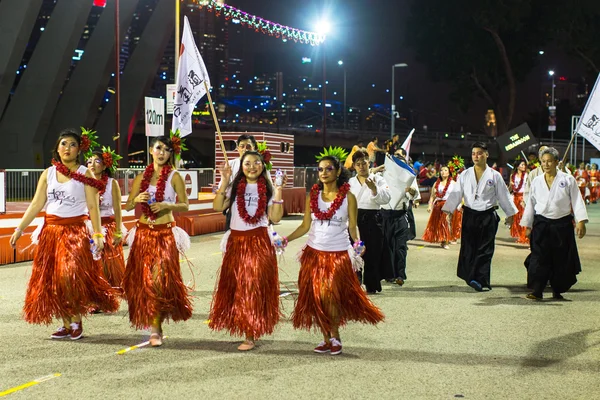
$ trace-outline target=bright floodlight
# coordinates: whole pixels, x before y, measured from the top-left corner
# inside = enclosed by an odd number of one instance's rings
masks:
[[[405,63],[397,63],[399,64],[394,64],[394,67],[405,67],[409,66]]]
[[[338,65],[342,66],[344,64],[343,60],[339,60],[338,63]]]
[[[549,70],[548,73],[551,77],[552,76],[556,73],[552,70]]]
[[[323,19],[316,23],[315,28],[316,31],[319,35],[324,36],[328,34],[330,30],[330,24],[327,20]]]

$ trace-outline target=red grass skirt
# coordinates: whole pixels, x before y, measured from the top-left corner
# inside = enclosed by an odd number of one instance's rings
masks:
[[[460,210],[456,210],[452,213],[451,224],[451,241],[454,242],[461,238],[462,222],[463,211],[462,208]]]
[[[362,289],[354,271],[347,251],[326,252],[316,250],[307,245],[303,250],[300,259],[301,266],[299,274],[299,294],[292,317],[293,328],[310,330],[314,325],[319,327],[323,332],[330,332],[332,325],[337,324],[344,326],[348,320],[374,324],[383,321],[384,315],[369,299]]]
[[[510,228],[510,234],[512,237],[517,239],[517,243],[522,243],[526,244],[529,243],[529,239],[525,235],[526,231],[525,227],[519,226],[524,212],[524,208],[521,204],[523,200],[523,193],[514,193],[514,203],[517,208],[518,212],[514,215],[512,224]]]
[[[100,266],[93,261],[89,240],[90,236],[86,224],[87,216],[64,218],[46,214],[44,225],[39,236],[39,243],[35,251],[31,275],[26,293],[24,309],[24,317],[27,322],[38,324],[51,324],[53,317],[68,319],[77,315],[85,315],[90,309],[97,308],[107,312],[115,312],[119,306],[116,294],[104,277]]]
[[[272,333],[281,316],[279,305],[279,289],[278,268],[275,252],[268,233],[267,228],[258,228],[247,231],[239,231],[231,230],[227,242],[219,277],[211,306],[209,327],[214,330],[228,330],[231,335],[242,336],[251,336],[257,339],[261,336]]]
[[[448,222],[447,215],[441,210],[446,201],[444,200],[439,200],[434,203],[429,219],[428,223],[423,235],[422,240],[432,243],[450,242],[450,228]]]
[[[141,329],[151,326],[156,317],[165,320],[181,321],[189,319],[192,315],[192,307],[188,290],[183,282],[180,269],[179,254],[173,232],[174,222],[166,224],[154,225],[143,224],[138,222],[133,243],[128,258],[122,285],[129,309],[129,317],[131,322],[136,328]]]
[[[104,249],[102,253],[102,258],[96,262],[100,264],[106,278],[111,285],[115,288],[121,288],[123,278],[125,271],[125,264],[123,252],[123,246],[122,241],[116,246],[113,244],[114,240],[114,234],[116,230],[116,223],[114,217],[102,217],[102,224],[106,231],[105,234],[105,238]]]

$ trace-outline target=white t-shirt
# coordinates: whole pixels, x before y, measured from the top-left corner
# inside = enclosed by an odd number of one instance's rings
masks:
[[[177,171],[173,169],[169,175],[169,176],[165,185],[164,197],[163,201],[164,203],[175,204],[177,195],[173,186],[172,185],[172,179],[174,175]],[[150,195],[151,198],[155,198],[155,195],[158,188],[154,185],[149,185],[147,191]]]
[[[308,238],[307,245],[316,250],[323,251],[344,251],[348,250],[350,243],[348,228],[348,201],[346,197],[340,207],[333,216],[331,220],[318,220],[312,212],[311,214],[312,222]],[[324,212],[328,210],[332,202],[324,202],[322,198],[322,191],[319,191],[318,198],[318,202],[319,210]]]
[[[59,183],[57,179],[57,171],[55,166],[48,168],[47,179],[47,191],[46,214],[53,215],[66,218],[79,216],[88,214],[85,192],[85,188],[84,184],[73,179],[63,183]],[[77,172],[86,175],[87,168],[79,165]]]
[[[230,229],[240,231],[245,231],[261,227],[268,227],[268,208],[273,204],[271,198],[267,205],[267,209],[259,221],[256,225],[249,225],[239,215],[237,204],[237,200],[233,197],[231,206],[231,216]],[[246,209],[249,216],[254,216],[257,210],[259,197],[258,190],[258,184],[247,183],[244,197]],[[230,188],[228,192],[232,192]],[[232,198],[230,194],[228,198]]]
[[[112,194],[113,184],[113,178],[109,178],[106,185],[106,189],[104,193],[100,199],[100,217],[109,217],[114,215],[113,202]]]

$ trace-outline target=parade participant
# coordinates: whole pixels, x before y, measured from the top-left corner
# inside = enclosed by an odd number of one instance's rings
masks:
[[[538,300],[543,300],[543,291],[549,280],[551,285],[554,299],[563,300],[562,294],[570,289],[577,281],[576,275],[582,271],[575,238],[575,232],[580,239],[585,236],[588,217],[583,199],[577,187],[575,179],[570,175],[558,170],[559,154],[556,149],[549,147],[542,152],[541,161],[544,174],[535,179],[531,186],[530,200],[527,204],[520,224],[526,229],[531,241],[531,255],[527,266],[528,274],[528,286],[533,287],[533,292],[527,295],[527,299]],[[574,231],[573,227],[573,219],[576,223]]]
[[[575,178],[583,199],[584,199],[586,203],[589,203],[590,191],[588,187],[589,181],[589,174],[587,169],[585,163],[581,162],[579,168],[575,171],[574,178]]]
[[[241,158],[241,169],[234,179],[230,189],[220,188],[213,202],[213,207],[217,212],[231,206],[231,228],[222,239],[223,260],[217,285],[213,298],[209,319],[209,327],[214,330],[226,329],[233,335],[245,335],[245,340],[238,348],[241,352],[255,348],[255,340],[266,334],[271,334],[280,317],[278,267],[274,248],[267,229],[269,220],[275,223],[279,222],[283,214],[282,186],[277,186],[273,189],[263,158],[258,152],[248,151]],[[224,164],[221,174],[222,180],[229,181],[232,170],[228,164]]]
[[[352,157],[354,153],[360,149],[364,149],[364,145],[362,140],[361,140],[357,142],[357,144],[352,147],[351,151],[346,158],[344,162],[344,167],[350,170],[353,169],[353,164]]]
[[[101,266],[104,272],[104,275],[111,285],[116,288],[120,288],[125,270],[125,264],[123,250],[122,239],[126,231],[122,223],[121,202],[121,192],[118,183],[113,177],[117,167],[120,157],[109,148],[103,146],[102,151],[94,151],[87,161],[88,168],[92,173],[96,179],[102,181],[104,188],[99,191],[99,202],[101,222],[105,235],[104,249],[102,253],[102,257],[97,261]]]
[[[530,242],[525,234],[525,229],[519,225],[524,211],[525,203],[523,196],[525,189],[525,183],[527,180],[527,165],[525,161],[519,160],[514,165],[513,172],[510,177],[509,188],[513,196],[513,201],[518,211],[515,215],[512,223],[510,227],[510,233],[512,237],[517,239],[517,243],[526,244]]]
[[[527,203],[529,196],[529,192],[532,181],[538,176],[544,174],[543,170],[541,166],[537,166],[528,172],[528,176],[525,185],[524,195],[523,196],[525,203]],[[548,147],[543,145],[539,147],[538,154],[538,159],[541,158],[541,153]],[[531,165],[536,165],[535,163]],[[530,155],[531,157],[531,152]]]
[[[477,142],[472,145],[472,159],[474,166],[469,168],[459,175],[457,183],[452,189],[442,210],[447,213],[452,213],[464,198],[463,215],[461,237],[462,237],[457,270],[457,275],[476,291],[481,291],[485,288],[491,289],[490,277],[491,273],[491,262],[495,248],[495,237],[500,219],[497,214],[495,206],[498,203],[507,216],[506,223],[512,225],[513,215],[517,213],[517,209],[512,202],[507,188],[500,173],[490,168],[487,164],[488,153],[486,143]]]
[[[380,153],[385,153],[385,150],[379,147],[378,142],[379,144],[379,141],[377,137],[373,137],[371,142],[368,143],[367,147],[367,151],[369,155],[369,157],[370,167],[377,166],[376,162],[377,154]]]
[[[330,156],[325,156],[320,159],[318,166],[319,183],[314,185],[307,197],[303,222],[288,238],[289,242],[309,233],[308,242],[301,252],[300,259],[301,266],[298,279],[299,295],[291,318],[295,329],[304,328],[309,330],[316,325],[322,330],[323,341],[313,350],[318,353],[330,353],[335,356],[343,351],[339,328],[349,321],[356,321],[375,324],[383,320],[384,316],[377,307],[372,304],[362,289],[354,271],[362,268],[362,260],[350,245],[349,234],[355,242],[359,241],[357,226],[357,206],[356,197],[349,192],[348,171],[343,168],[337,158]]]
[[[600,185],[599,181],[600,173],[598,170],[598,164],[593,163],[589,172],[588,173],[590,184],[589,182],[590,192],[590,201],[594,204],[596,204],[598,199],[600,196]]]
[[[366,288],[367,293],[374,294],[382,291],[381,282],[382,276],[381,265],[383,250],[383,243],[382,220],[379,208],[390,201],[390,194],[387,184],[382,176],[369,173],[369,156],[365,150],[357,150],[352,157],[354,169],[357,171],[357,175],[349,180],[350,192],[356,197],[358,206],[357,223],[358,229],[366,250],[363,256],[364,262],[364,277],[362,281]],[[358,271],[359,277],[362,272]]]
[[[102,251],[104,236],[101,232],[98,191],[103,186],[78,160],[79,154],[87,150],[90,144],[89,131],[83,131],[86,135],[82,138],[76,131],[67,129],[61,132],[52,153],[53,166],[45,170],[40,177],[34,197],[9,242],[13,248],[25,229],[45,206],[46,214],[44,221],[32,236],[32,242],[38,245],[35,251],[31,276],[28,284],[24,308],[24,317],[27,322],[37,324],[50,324],[53,318],[61,318],[64,324],[50,336],[54,339],[80,339],[83,334],[82,316],[86,315],[91,308],[99,308],[111,312],[118,310],[118,301],[110,285],[104,277],[100,266],[94,263],[91,250]]]
[[[188,202],[184,181],[175,169],[175,156],[181,153],[181,140],[176,133],[171,133],[171,137],[162,136],[153,138],[150,144],[150,151],[153,161],[144,171],[135,178],[126,205],[126,210],[131,211],[140,203],[142,213],[134,228],[129,232],[127,239],[130,251],[123,281],[124,294],[129,306],[129,320],[138,329],[151,327],[150,344],[155,347],[161,346],[163,337],[162,324],[163,320],[184,321],[192,316],[192,306],[187,288],[183,282],[180,270],[180,257],[190,246],[189,235],[175,224],[173,212],[184,212],[188,210]]]
[[[458,240],[461,236],[462,222],[462,200],[456,210],[452,213],[450,221],[450,244],[456,244]],[[464,171],[464,159],[456,154],[448,163],[448,167],[450,170],[450,175],[454,182],[456,182],[458,178],[458,175]]]
[[[455,183],[450,176],[450,172],[448,166],[442,166],[440,170],[440,177],[432,188],[428,205],[427,212],[431,213],[429,220],[422,239],[427,242],[432,243],[440,243],[442,248],[449,249],[449,244],[451,237],[448,216],[442,212],[442,208],[448,198],[449,192]]]
[[[416,231],[412,211],[412,206],[413,202],[417,203],[421,198],[416,179],[413,179],[411,185],[405,189],[405,194],[402,198],[393,208],[388,204],[382,206],[381,212],[383,220],[384,244],[384,252],[386,248],[388,253],[384,258],[384,263],[385,277],[388,282],[395,283],[400,286],[404,285],[407,278],[406,271],[406,261],[408,248],[407,241],[412,240],[415,236]],[[406,152],[402,147],[393,156],[406,163]]]

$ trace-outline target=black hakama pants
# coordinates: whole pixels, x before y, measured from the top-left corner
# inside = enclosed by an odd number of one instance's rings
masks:
[[[383,220],[382,223],[384,239],[384,255],[384,279],[398,279],[406,280],[406,261],[408,248],[407,243],[410,233],[408,220],[406,211],[402,210],[388,210],[382,209],[380,211]]]
[[[384,240],[381,222],[382,218],[379,210],[358,209],[358,219],[357,223],[361,239],[366,247],[366,251],[362,257],[364,261],[364,267],[362,281],[366,288],[367,292],[380,292],[382,289],[381,285],[382,273],[382,255],[384,248]]]
[[[577,281],[576,275],[582,270],[576,242],[572,216],[569,215],[559,219],[549,219],[539,215],[535,215],[531,235],[531,253],[525,262],[528,274],[528,287],[533,288],[535,295],[541,295],[549,280],[554,293],[563,293],[569,290]]]
[[[473,280],[477,281],[482,287],[491,288],[490,282],[491,270],[491,262],[495,248],[495,238],[498,228],[499,218],[494,208],[489,209],[485,211],[476,211],[464,206],[461,235],[462,237],[458,262],[457,272],[457,276],[469,283]]]

